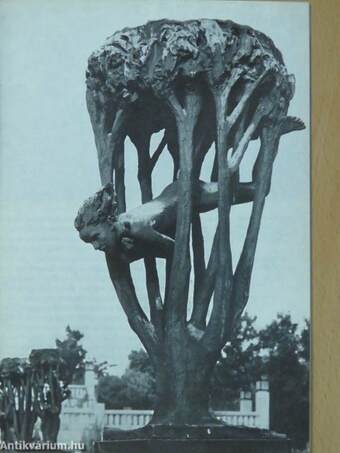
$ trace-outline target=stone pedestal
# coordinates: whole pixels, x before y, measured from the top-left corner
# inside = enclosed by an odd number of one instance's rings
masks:
[[[94,453],[291,453],[291,447],[290,442],[285,435],[261,429],[223,425],[153,425],[149,424],[143,428],[129,431],[109,430],[104,431],[104,440],[94,444]]]
[[[290,442],[285,439],[266,440],[262,439],[243,439],[235,440],[229,439],[225,440],[221,439],[217,439],[205,440],[201,439],[197,440],[185,440],[154,439],[150,440],[123,440],[98,442],[94,444],[94,453],[187,453],[291,453],[291,449]]]

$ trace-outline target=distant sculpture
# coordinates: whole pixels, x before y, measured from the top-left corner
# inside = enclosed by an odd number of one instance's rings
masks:
[[[62,377],[60,371],[62,364],[57,349],[41,349],[32,351],[28,360],[16,358],[5,358],[0,363],[0,407],[3,406],[3,422],[1,428],[3,439],[7,442],[23,441],[32,442],[35,422],[40,418],[43,440],[56,442],[59,428],[59,416],[62,402],[69,396],[66,385],[61,384]]]
[[[75,372],[84,358],[86,352],[78,342],[82,336],[80,332],[66,327],[67,336],[65,340],[56,340],[56,348],[33,349],[28,359],[12,358],[5,358],[0,361],[0,434],[1,440],[8,442],[22,441],[31,442],[34,438],[34,432],[37,420],[39,421],[42,434],[42,441],[56,442],[60,425],[60,415],[63,401],[70,397],[71,392],[68,387]]]
[[[231,22],[206,19],[183,22],[161,20],[117,32],[97,51],[89,57],[87,75],[87,103],[96,142],[102,189],[80,209],[75,224],[83,240],[104,251],[111,279],[131,327],[140,338],[152,361],[156,375],[158,400],[150,425],[219,425],[209,412],[209,383],[212,371],[222,348],[233,333],[233,327],[246,306],[260,225],[265,199],[270,190],[272,170],[281,135],[304,128],[302,120],[287,116],[289,103],[294,93],[294,77],[288,74],[279,51],[267,36],[248,27]],[[124,140],[130,138],[138,152],[138,174],[142,205],[127,210],[125,196]],[[230,244],[230,225],[231,205],[246,202],[253,203],[242,252],[234,266]],[[174,178],[157,198],[153,198],[152,173],[162,152],[167,148],[172,157]],[[144,258],[150,313],[149,318],[140,305],[128,263]],[[201,223],[202,212],[217,208],[218,222],[209,260],[205,262],[204,232]],[[251,140],[259,140],[259,146],[251,182],[240,182],[239,169]],[[200,182],[201,167],[207,154],[215,152],[210,182]],[[161,291],[155,257],[164,257],[166,261],[165,290]],[[154,153],[150,154],[151,135],[163,130],[163,137]],[[193,310],[188,313],[191,264],[194,273]]]

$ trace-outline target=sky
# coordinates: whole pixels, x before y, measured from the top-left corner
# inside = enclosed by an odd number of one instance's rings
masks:
[[[294,321],[302,324],[309,315],[310,304],[309,169],[309,13],[307,3],[283,2],[182,1],[58,0],[46,2],[42,0],[3,0],[0,4],[0,27],[2,37],[0,47],[0,357],[27,356],[32,348],[53,347],[56,338],[63,338],[67,324],[84,333],[83,343],[89,359],[106,360],[117,365],[114,372],[121,374],[127,364],[128,352],[141,346],[139,340],[130,329],[110,282],[103,254],[80,241],[72,222],[83,200],[100,188],[95,146],[85,101],[85,71],[88,56],[103,43],[106,37],[127,26],[134,26],[159,18],[180,19],[209,18],[230,19],[253,27],[269,35],[282,52],[288,71],[296,76],[296,94],[290,105],[289,114],[302,118],[307,127],[304,131],[283,136],[275,164],[271,193],[267,198],[259,239],[247,312],[257,318],[257,326],[262,327],[271,322],[278,312],[290,313]],[[126,169],[128,208],[140,204],[138,191],[136,153],[132,145],[126,141]],[[232,246],[234,257],[240,252],[249,214],[249,206],[239,206],[232,211]],[[172,172],[170,159],[166,151],[160,158],[154,183],[154,193],[158,194],[171,179]],[[132,265],[138,296],[146,310],[143,266],[139,263]],[[216,223],[216,212],[203,217],[208,246]],[[248,179],[255,148],[248,150],[241,177]],[[161,137],[155,134],[151,143],[154,150]],[[207,178],[210,163],[208,159],[202,175]]]

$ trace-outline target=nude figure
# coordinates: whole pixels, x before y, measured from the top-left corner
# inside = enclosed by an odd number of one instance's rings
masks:
[[[75,226],[82,240],[92,244],[94,248],[103,251],[118,254],[124,261],[131,262],[149,256],[167,257],[172,253],[174,242],[174,229],[176,221],[178,181],[175,181],[164,189],[160,195],[149,202],[118,215],[115,214],[116,209],[115,194],[112,184],[108,184],[85,202],[79,211],[75,221]],[[194,206],[202,213],[216,208],[218,195],[217,183],[206,183],[199,180],[194,199]]]
[[[75,221],[75,226],[82,240],[93,245],[95,249],[114,254],[124,261],[129,263],[149,256],[165,258],[169,257],[173,251],[177,209],[178,191],[178,182],[176,181],[166,187],[159,196],[148,202],[121,214],[116,214],[117,206],[113,184],[109,183],[92,197],[85,201],[79,211]],[[194,207],[200,214],[217,208],[218,202],[218,183],[198,181],[193,191],[194,195],[193,202]],[[234,178],[231,204],[239,204],[253,201],[258,171],[258,159],[253,168],[252,181],[243,183],[238,181],[238,174]],[[282,125],[282,135],[292,131],[301,129],[305,126],[298,118],[288,117]],[[268,194],[271,187],[267,187]]]
[[[176,181],[166,187],[159,196],[148,202],[119,215],[115,214],[116,209],[115,194],[112,184],[108,184],[85,202],[79,211],[75,221],[75,226],[82,240],[92,244],[95,249],[116,254],[126,262],[131,262],[148,256],[167,257],[172,253],[174,242],[174,230],[176,222],[178,182]],[[194,207],[201,213],[217,208],[218,202],[218,183],[198,181],[193,198]],[[250,183],[240,183],[231,203],[237,204],[253,200],[254,185]]]

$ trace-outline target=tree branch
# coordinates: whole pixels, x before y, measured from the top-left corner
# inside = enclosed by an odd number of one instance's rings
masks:
[[[190,320],[190,324],[192,324],[199,329],[204,330],[206,326],[206,319],[211,298],[214,290],[216,273],[218,263],[217,256],[217,251],[219,232],[218,226],[215,234],[211,252],[208,264],[201,281],[199,290],[195,294],[194,299],[194,303],[192,315]]]
[[[216,109],[217,129],[218,178],[218,211],[219,221],[217,250],[211,252],[217,255],[217,266],[212,313],[202,340],[206,349],[211,350],[215,350],[221,347],[221,341],[227,325],[231,302],[232,280],[232,259],[230,241],[230,210],[232,198],[231,193],[231,175],[228,167],[226,151],[227,147],[229,130],[229,125],[225,118],[225,112],[228,108],[224,103],[228,101],[218,91],[214,93]]]
[[[152,172],[160,156],[164,149],[167,144],[166,134],[164,132],[162,139],[157,148],[153,154],[151,158],[150,165],[150,171]]]
[[[117,197],[117,212],[122,213],[126,211],[125,174],[125,157],[124,140],[122,137],[116,144],[115,150],[114,161],[114,171],[115,175],[114,180],[114,186]]]
[[[146,276],[146,282],[149,302],[150,310],[150,317],[151,321],[154,326],[158,336],[160,338],[162,337],[163,327],[163,303],[160,290],[160,286],[155,258],[145,258],[144,261]]]
[[[267,77],[271,70],[266,71],[252,84],[248,86],[234,110],[225,118],[229,96],[232,88],[240,77],[242,70],[236,70],[221,88],[213,89],[216,109],[217,129],[217,147],[214,167],[218,174],[219,198],[218,208],[219,218],[218,244],[214,243],[211,254],[207,271],[209,270],[209,279],[203,279],[200,300],[196,299],[196,309],[193,313],[192,322],[199,323],[200,328],[204,326],[203,316],[206,316],[209,304],[213,291],[211,281],[215,282],[215,289],[212,313],[203,340],[205,346],[211,349],[222,347],[225,333],[229,328],[231,323],[232,291],[233,278],[232,269],[232,260],[230,242],[230,205],[238,200],[232,194],[236,188],[230,171],[238,171],[238,166],[251,139],[260,121],[267,112],[268,108],[261,107],[257,109],[249,126],[244,133],[244,117],[249,100],[257,88]],[[237,144],[235,155],[231,157],[231,151],[227,155],[228,143],[228,133],[239,119],[241,115],[240,128],[234,138],[234,145]],[[212,179],[216,175],[212,174]]]
[[[263,104],[260,104],[257,108],[249,125],[242,136],[236,148],[229,150],[228,155],[228,165],[231,172],[237,171],[246,150],[250,141],[260,122],[265,116],[269,114],[270,110],[273,108],[272,104],[263,100]]]
[[[259,86],[264,82],[269,75],[273,73],[273,69],[268,69],[263,72],[255,82],[251,84],[248,84],[241,98],[232,112],[228,116],[227,120],[230,126],[230,127],[234,125],[240,116],[243,112],[251,97]]]
[[[243,72],[243,69],[238,67],[233,69],[230,75],[224,82],[221,87],[216,88],[218,89],[213,88],[213,93],[215,101],[215,108],[217,108],[216,100],[218,97],[218,101],[221,107],[220,116],[221,125],[225,124],[225,120],[227,115],[228,105],[228,101],[230,93],[232,88],[240,78]],[[216,121],[219,121],[216,116]],[[219,126],[216,124],[217,128]]]
[[[204,108],[198,118],[197,126],[195,127],[194,136],[193,172],[193,176],[194,180],[198,179],[200,175],[201,170],[204,159],[208,151],[215,139],[216,128],[214,122],[215,124],[215,112],[209,102],[208,105],[204,104]]]
[[[151,171],[150,147],[151,133],[142,132],[138,138],[135,138],[135,145],[137,149],[138,155],[138,179],[140,187],[141,193],[141,200],[143,204],[150,201],[153,197],[152,192],[152,182],[151,177],[152,169]]]
[[[107,135],[110,131],[108,125],[110,118],[110,113],[105,106],[103,96],[91,90],[87,89],[86,96],[87,107],[95,139],[95,143],[97,151],[99,170],[102,184],[104,185],[108,182],[112,182],[112,156],[109,156],[107,152]]]
[[[160,340],[162,338],[163,316],[163,303],[160,290],[159,279],[157,270],[156,259],[153,257],[144,258],[144,263],[146,275],[146,282],[150,311],[150,318]],[[151,181],[152,168],[150,156],[150,146],[151,132],[149,133],[143,131],[135,136],[135,144],[137,148],[138,156],[138,177],[140,186],[142,202],[143,204],[148,202],[153,199],[152,188],[152,179]],[[155,154],[165,147],[166,142],[163,137],[162,141],[155,153]],[[161,144],[164,140],[164,145]]]
[[[168,149],[173,161],[173,181],[176,181],[178,178],[180,162],[179,153],[179,146],[177,140],[177,129],[175,129],[175,131],[166,130],[167,146]]]
[[[183,108],[176,96],[174,92],[170,91],[167,96],[167,101],[171,110],[172,110],[174,115],[176,119],[177,128],[178,128],[178,124],[177,123],[178,119],[179,119],[183,120],[185,117],[187,113],[185,109],[186,108]]]
[[[176,228],[175,243],[172,266],[167,294],[167,298],[165,302],[167,306],[166,313],[166,323],[171,323],[179,321],[184,323],[186,318],[190,271],[191,270],[189,244],[192,213],[193,157],[193,134],[199,112],[201,108],[200,96],[193,92],[187,92],[185,100],[185,109],[182,108],[176,98],[172,95],[168,97],[169,104],[175,115],[179,140],[180,168],[180,174],[178,184],[178,198]]]
[[[250,283],[261,220],[266,196],[270,185],[273,163],[277,151],[280,135],[277,127],[275,128],[264,128],[261,135],[261,147],[259,153],[259,160],[257,170],[254,201],[245,240],[241,254],[235,271],[232,300],[233,300],[233,323],[237,320],[246,306],[249,296]]]
[[[128,319],[128,321],[131,327],[138,336],[151,358],[155,357],[157,341],[153,326],[149,321],[146,316],[138,301],[132,279],[129,265],[120,261],[118,262],[115,256],[114,256],[109,253],[105,253],[107,265],[109,270],[110,277],[115,289],[121,305]]]
[[[109,168],[110,174],[110,181],[105,180],[102,184],[104,185],[109,182],[113,182],[113,171],[114,169],[115,178],[114,180],[117,187],[117,191],[118,207],[121,213],[126,211],[125,191],[124,180],[125,173],[124,168],[124,143],[126,135],[126,122],[127,112],[120,108],[116,113],[111,131],[107,136],[106,162],[102,164],[105,169]]]
[[[194,301],[196,300],[198,295],[200,291],[200,287],[202,283],[202,279],[204,278],[205,268],[204,243],[204,238],[203,236],[200,215],[196,210],[193,214],[192,225],[192,246],[193,254],[194,274],[195,278],[194,283]]]
[[[111,105],[105,100],[103,95],[87,89],[86,96],[87,106],[94,134],[97,151],[100,176],[102,185],[106,184],[113,181],[113,172],[115,156],[121,145],[122,136],[124,136],[124,131],[126,123],[126,118],[127,114],[126,109],[121,108],[117,110],[115,116]],[[113,125],[111,122],[114,115]]]
[[[228,153],[227,165],[228,165],[231,172],[236,172],[239,168],[240,163],[248,146],[253,134],[255,131],[258,124],[259,120],[258,120],[257,124],[252,121],[244,133],[244,134],[238,144],[237,149],[230,149]]]

